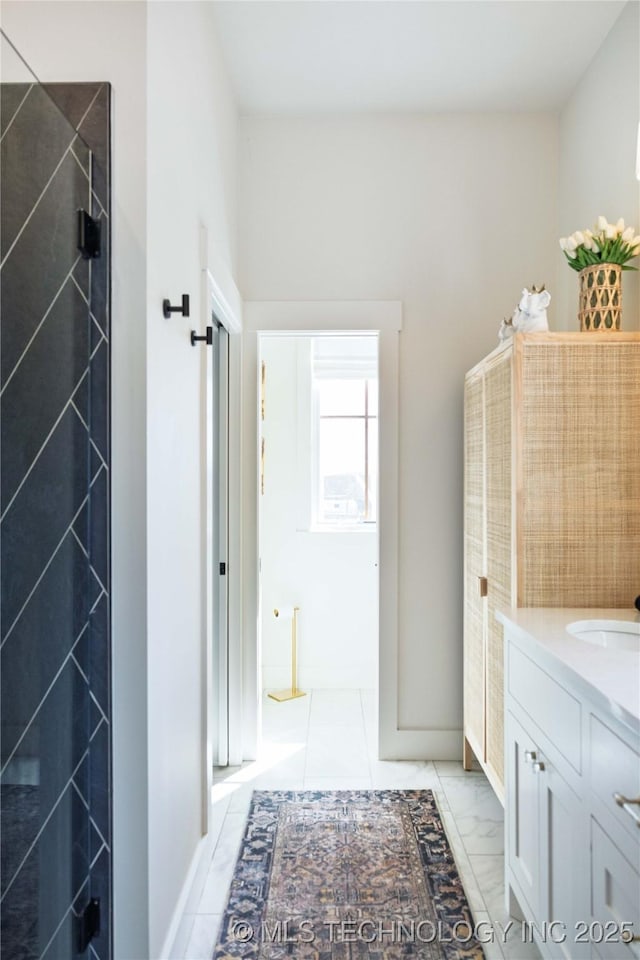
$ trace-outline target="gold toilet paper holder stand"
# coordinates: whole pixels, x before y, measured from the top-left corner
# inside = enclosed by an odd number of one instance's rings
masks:
[[[300,608],[294,605],[293,609],[291,639],[291,688],[275,692],[269,693],[268,697],[278,702],[283,702],[305,696],[305,692],[298,689],[297,684],[297,616]],[[274,608],[274,615],[277,619],[280,615],[280,609]]]

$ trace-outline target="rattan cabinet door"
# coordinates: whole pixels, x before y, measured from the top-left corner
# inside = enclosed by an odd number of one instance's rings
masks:
[[[489,358],[470,373],[465,381],[464,562],[464,768],[470,769],[473,752],[482,765],[498,797],[504,797],[504,719],[503,644],[502,627],[495,618],[496,608],[511,605],[513,597],[512,554],[512,478],[511,455],[512,405],[512,352],[509,348]]]
[[[495,358],[485,373],[485,411],[486,539],[487,595],[486,662],[486,708],[485,713],[487,774],[498,794],[504,796],[504,730],[503,627],[496,619],[496,609],[508,607],[513,603],[512,557],[512,352],[508,351]]]
[[[482,373],[468,377],[465,383],[464,448],[465,465],[464,478],[464,755],[464,768],[471,769],[470,748],[480,760],[484,760],[485,747],[484,740],[485,651],[486,601],[481,597],[480,578],[485,576],[484,424],[484,394]]]
[[[521,552],[519,576],[518,606],[557,606],[630,607],[640,591],[640,339],[638,334],[583,335],[579,340],[560,337],[524,338],[522,348],[522,383],[519,430],[522,438],[519,488],[521,492]]]

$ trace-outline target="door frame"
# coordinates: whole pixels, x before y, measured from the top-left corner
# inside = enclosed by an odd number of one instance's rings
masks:
[[[221,691],[217,683],[224,684],[227,703],[228,754],[225,760],[232,765],[240,764],[242,755],[241,719],[242,685],[241,660],[241,631],[242,627],[241,578],[240,492],[241,486],[241,359],[242,323],[240,297],[233,305],[226,297],[208,265],[202,268],[201,323],[203,331],[215,319],[228,334],[228,459],[222,488],[228,491],[226,576],[228,613],[227,677],[217,677],[213,654],[213,628],[216,593],[214,586],[219,582],[218,558],[213,556],[212,545],[213,523],[219,512],[219,505],[213,503],[211,475],[213,431],[212,427],[213,383],[211,350],[202,351],[204,393],[201,442],[204,462],[202,495],[203,503],[202,561],[204,606],[202,638],[202,835],[209,832],[211,812],[211,794],[213,783],[215,713],[219,708]],[[203,261],[206,265],[206,234],[203,238]]]
[[[399,337],[402,327],[402,303],[397,301],[248,301],[243,306],[243,464],[243,608],[245,617],[243,639],[243,731],[244,759],[254,759],[257,751],[261,701],[258,632],[258,465],[259,459],[257,421],[259,379],[258,360],[258,338],[260,333],[311,333],[376,331],[379,337],[379,508],[378,527],[379,549],[379,627],[378,672],[385,684],[378,684],[378,753],[381,758],[392,758],[398,749],[398,633],[399,427]]]

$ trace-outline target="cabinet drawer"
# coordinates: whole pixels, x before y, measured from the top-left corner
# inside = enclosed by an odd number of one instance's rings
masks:
[[[581,773],[581,703],[517,648],[511,644],[509,651],[508,680],[509,692],[548,738],[553,745],[571,765],[577,773]]]
[[[596,821],[592,818],[592,906],[593,920],[603,924],[605,934],[597,945],[597,953],[605,960],[631,960],[640,957],[640,943],[624,943],[618,933],[618,926],[622,923],[631,923],[631,931],[634,936],[640,935],[640,923],[638,919],[638,906],[640,902],[640,876]]]
[[[640,757],[637,752],[594,716],[590,716],[590,776],[591,788],[597,797],[601,800],[611,817],[630,834],[635,844],[635,854],[634,865],[640,870],[640,830],[632,815],[615,803],[613,793],[618,793],[630,798],[640,798]],[[640,804],[636,810],[640,817]]]

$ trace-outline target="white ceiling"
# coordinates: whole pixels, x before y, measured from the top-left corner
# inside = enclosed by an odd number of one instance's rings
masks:
[[[222,0],[213,4],[223,51],[242,115],[279,115],[358,112],[546,111],[561,108],[625,5],[617,0],[256,0]]]

